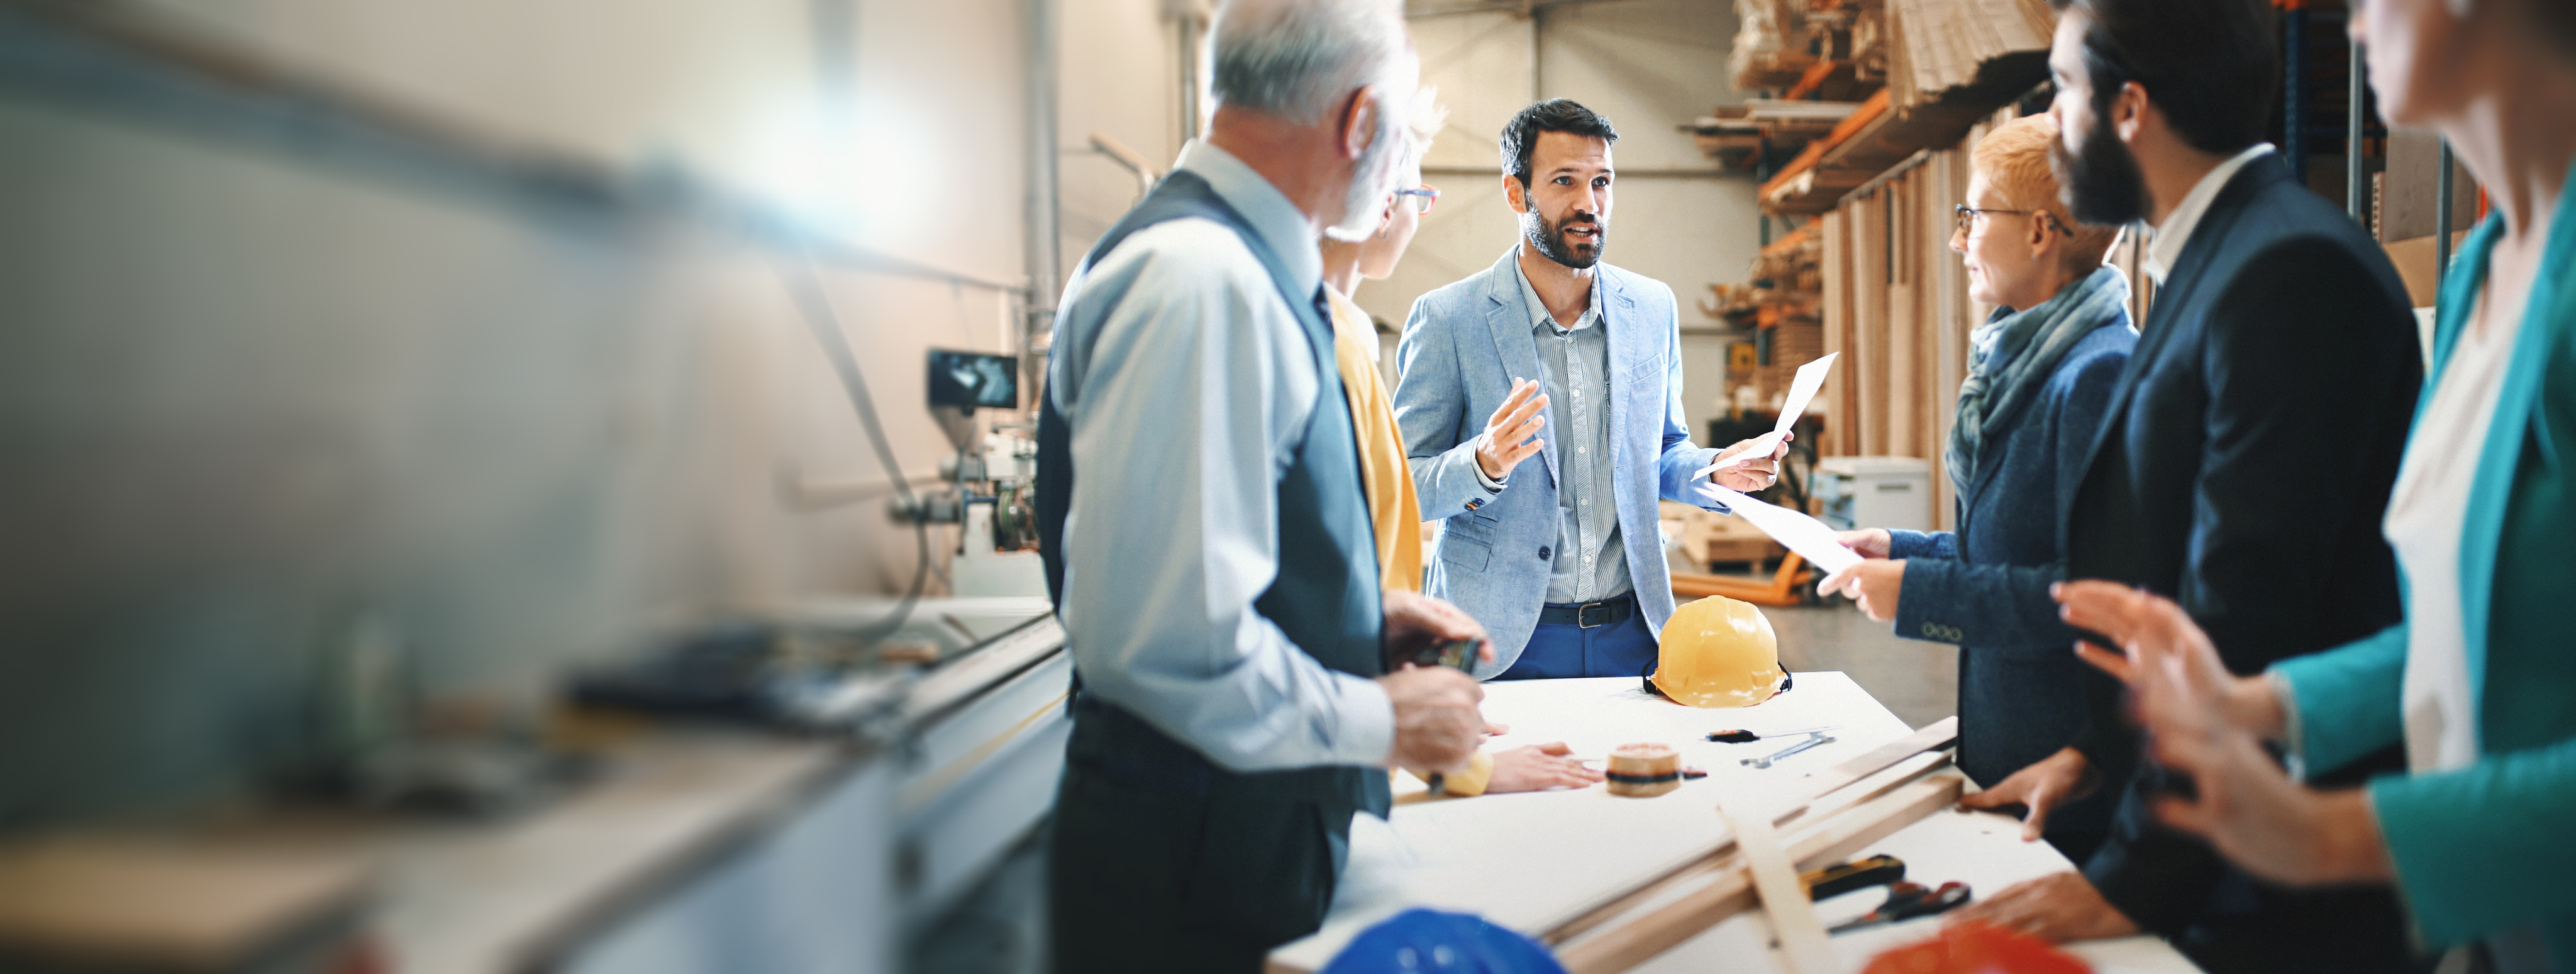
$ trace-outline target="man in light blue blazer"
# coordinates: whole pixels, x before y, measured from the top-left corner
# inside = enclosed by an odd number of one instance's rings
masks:
[[[1524,238],[1491,268],[1418,298],[1401,338],[1396,410],[1426,519],[1443,521],[1428,569],[1427,592],[1459,605],[1487,627],[1496,655],[1477,675],[1497,679],[1643,675],[1655,666],[1658,633],[1675,606],[1659,536],[1658,497],[1725,511],[1702,471],[1716,459],[1748,448],[1751,441],[1717,452],[1691,443],[1684,414],[1675,298],[1667,285],[1600,262],[1612,213],[1612,145],[1618,137],[1606,118],[1559,98],[1522,109],[1502,132],[1503,184]],[[1747,491],[1770,487],[1783,447],[1716,473],[1716,484]]]

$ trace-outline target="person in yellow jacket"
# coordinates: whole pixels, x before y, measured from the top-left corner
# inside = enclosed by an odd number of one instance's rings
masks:
[[[1386,384],[1378,369],[1382,348],[1372,317],[1349,297],[1361,280],[1389,277],[1439,193],[1420,181],[1420,157],[1445,117],[1426,88],[1414,113],[1413,146],[1404,163],[1407,173],[1388,202],[1376,232],[1361,240],[1345,241],[1327,235],[1321,242],[1325,288],[1331,308],[1338,370],[1348,399],[1361,458],[1361,472],[1370,512],[1383,587],[1418,592],[1423,588],[1422,529],[1416,490]],[[1443,776],[1442,791],[1453,796],[1585,786],[1602,781],[1602,772],[1583,767],[1562,742],[1492,752],[1479,750],[1468,769]],[[1506,733],[1509,728],[1488,724],[1488,733]]]

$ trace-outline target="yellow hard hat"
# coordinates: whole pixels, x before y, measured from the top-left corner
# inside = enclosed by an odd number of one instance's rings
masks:
[[[1760,703],[1786,688],[1788,677],[1778,661],[1776,636],[1770,623],[1752,604],[1714,595],[1679,606],[1659,634],[1659,666],[1650,679],[1664,695],[1680,703],[1703,708],[1741,707]]]

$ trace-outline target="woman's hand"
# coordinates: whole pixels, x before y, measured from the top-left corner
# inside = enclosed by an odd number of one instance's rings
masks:
[[[2280,883],[2300,885],[2392,881],[2396,876],[2365,790],[2318,791],[2294,783],[2249,734],[2221,725],[2216,732],[2203,737],[2157,733],[2152,751],[2159,763],[2192,776],[2198,800],[2169,796],[2156,800],[2156,816],[2168,825],[2206,838],[2224,855],[2254,875]]]
[[[2104,634],[2123,647],[2123,656],[2080,645],[2084,659],[2129,684],[2155,760],[2194,779],[2196,799],[2167,796],[2157,800],[2155,812],[2167,825],[2205,837],[2227,857],[2257,876],[2293,885],[2392,880],[2393,866],[2364,791],[2319,792],[2294,783],[2260,746],[2257,735],[2279,737],[2286,719],[2280,702],[2262,678],[2239,678],[2228,672],[2205,634],[2169,599],[2103,582],[2081,581],[2054,587],[2068,623]]]
[[[1884,559],[1889,557],[1892,549],[1892,535],[1887,529],[1873,529],[1837,532],[1836,541],[1848,549],[1865,558]]]
[[[2239,677],[2230,672],[2207,636],[2176,603],[2152,593],[2107,582],[2086,580],[2052,585],[2051,594],[2062,603],[2061,615],[2070,625],[2106,635],[2124,650],[2118,655],[2081,642],[2075,652],[2091,664],[2130,685],[2141,710],[2161,709],[2166,724],[2178,730],[2201,720],[2203,703],[2209,716],[2262,739],[2278,739],[2286,733],[2286,714],[2268,679],[2261,676]],[[2142,674],[2169,672],[2171,679],[2141,680]]]
[[[1892,621],[1896,616],[1902,587],[1906,560],[1864,560],[1830,576],[1819,584],[1818,593],[1827,597],[1838,592],[1857,602],[1860,609],[1871,619],[1882,622]]]
[[[2034,841],[2043,837],[2048,815],[2063,804],[2082,799],[2099,788],[2100,776],[2081,752],[2069,746],[2015,772],[1994,787],[1961,797],[1960,805],[1965,808],[1990,810],[2019,804],[2025,808],[2023,841]]]
[[[1556,742],[1494,752],[1492,775],[1485,790],[1486,794],[1535,791],[1561,787],[1582,788],[1604,780],[1603,772],[1584,768],[1580,761],[1570,756],[1571,750],[1566,743]]]

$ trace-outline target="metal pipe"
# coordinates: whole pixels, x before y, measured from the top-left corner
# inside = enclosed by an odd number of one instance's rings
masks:
[[[2295,8],[2285,12],[2284,156],[2294,176],[2302,186],[2307,182],[2308,135],[2306,114],[2307,88],[2305,77],[2307,69],[2306,40],[2309,13],[2303,8]]]
[[[2366,208],[2368,197],[2364,187],[2365,111],[2366,90],[2363,46],[2356,40],[2351,43],[2348,67],[2347,150],[2345,163],[2347,207],[2349,214],[2367,228],[2369,222]]]
[[[1140,203],[1162,177],[1162,173],[1141,153],[1104,132],[1094,131],[1089,134],[1090,146],[1132,173],[1138,183],[1138,199]]]
[[[1023,367],[1034,379],[1038,355],[1050,342],[1056,302],[1060,291],[1060,192],[1058,176],[1058,56],[1059,36],[1057,0],[1026,0],[1024,5],[1027,76],[1026,101],[1027,124],[1026,143],[1027,186],[1025,198],[1026,256],[1028,280],[1027,313],[1023,337]]]
[[[1206,16],[1194,9],[1180,12],[1180,142],[1187,144],[1198,138],[1198,123],[1200,116],[1198,105],[1198,45],[1200,29],[1208,23]]]
[[[1531,62],[1531,99],[1533,103],[1545,99],[1541,61],[1542,51],[1542,24],[1538,9],[1534,3],[1525,0],[1522,15],[1529,21],[1529,54]]]
[[[2437,182],[2436,223],[2436,254],[2435,307],[2440,307],[2442,283],[2449,271],[2452,242],[2452,229],[2454,221],[2455,164],[2452,148],[2445,137],[2440,143]]]

